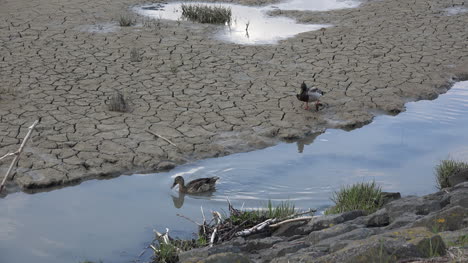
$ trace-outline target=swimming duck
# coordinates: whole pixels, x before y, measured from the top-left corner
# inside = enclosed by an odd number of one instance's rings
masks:
[[[319,100],[322,95],[326,93],[317,88],[311,88],[313,89],[308,88],[304,81],[301,85],[301,90],[300,94],[296,94],[296,97],[301,101],[305,102],[305,109],[308,111],[309,107],[308,103],[311,102],[315,101],[316,112],[317,111],[319,110],[319,105],[322,105]]]
[[[175,179],[171,189],[175,187],[178,183],[179,185],[179,192],[183,193],[187,193],[191,194],[196,193],[201,193],[205,192],[214,191],[215,189],[215,184],[219,177],[216,177],[202,178],[191,181],[186,185],[184,184],[184,180],[182,176],[177,176]]]

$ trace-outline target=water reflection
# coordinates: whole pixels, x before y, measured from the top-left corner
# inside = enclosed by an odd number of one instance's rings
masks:
[[[321,2],[328,3],[327,8],[335,8],[354,7],[355,5],[342,4],[345,2],[333,1],[322,1],[313,1],[314,5],[309,2],[294,1],[275,6],[254,7],[231,4],[217,3],[201,3],[202,4],[226,7],[231,8],[232,12],[232,22],[228,25],[224,26],[220,26],[216,37],[231,42],[241,44],[274,44],[279,40],[288,38],[303,32],[317,30],[331,25],[309,24],[299,24],[293,19],[285,17],[276,17],[268,16],[267,12],[279,7],[287,10],[289,5],[294,8],[302,6],[302,10],[329,10],[320,5]],[[169,3],[164,5],[158,4],[134,7],[134,11],[142,15],[151,17],[156,19],[181,20],[185,18],[182,16],[181,7],[182,3]],[[198,1],[194,4],[201,4]]]
[[[297,145],[298,153],[303,153],[305,144],[306,145],[310,145],[320,134],[321,133],[316,133],[309,135],[301,139],[296,142]]]
[[[10,194],[0,201],[0,262],[25,262],[48,263],[79,262],[88,260],[118,263],[138,259],[144,261],[149,259],[137,258],[141,251],[153,239],[152,228],[162,231],[167,227],[175,237],[190,238],[197,226],[175,215],[180,214],[201,222],[200,206],[207,210],[223,211],[227,209],[226,198],[230,199],[234,206],[247,208],[262,207],[269,199],[274,202],[290,200],[300,209],[317,208],[322,211],[331,204],[330,195],[341,186],[357,182],[375,180],[386,191],[400,191],[403,196],[411,194],[421,195],[436,191],[433,173],[434,165],[440,160],[450,156],[468,161],[468,82],[459,82],[446,94],[433,101],[423,101],[407,104],[407,110],[396,116],[379,116],[370,124],[350,132],[331,129],[316,137],[311,136],[296,144],[282,144],[261,150],[206,160],[178,167],[169,172],[156,174],[137,174],[104,181],[96,180],[85,182],[79,185],[49,192],[30,195],[23,193]],[[181,175],[188,181],[202,177],[219,176],[215,191],[206,196],[184,195],[170,189],[175,177]]]

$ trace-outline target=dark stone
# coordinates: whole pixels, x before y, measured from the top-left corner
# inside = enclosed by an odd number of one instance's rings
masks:
[[[281,236],[290,237],[295,235],[296,234],[295,230],[299,227],[303,226],[303,225],[307,224],[307,221],[301,221],[297,222],[293,222],[284,224],[279,227],[272,235],[275,236]]]
[[[385,208],[383,208],[366,217],[366,223],[365,221],[366,226],[371,227],[379,227],[386,226],[390,224],[390,218]]]
[[[356,229],[360,227],[358,225],[350,224],[339,224],[332,227],[317,231],[312,232],[308,235],[307,240],[309,243],[314,245],[319,243],[324,240],[327,239],[338,236]]]
[[[388,213],[390,219],[390,223],[392,222],[401,215],[405,213],[413,213],[417,215],[426,215],[432,212],[437,211],[441,209],[440,200],[430,198],[416,197],[406,197],[389,203],[384,206]],[[442,197],[439,198],[442,199]]]
[[[238,253],[226,252],[228,253],[220,253],[209,256],[206,258],[189,258],[184,260],[180,260],[180,262],[189,263],[196,263],[194,262],[201,263],[253,263],[250,259],[243,255]]]
[[[382,203],[383,205],[395,200],[399,199],[401,198],[401,194],[398,192],[382,192]]]
[[[461,183],[466,182],[468,181],[468,168],[461,170],[455,174],[449,177],[448,179],[450,186],[455,186]]]
[[[367,212],[360,210],[354,210],[356,211],[351,211],[338,214],[319,216],[315,217],[310,220],[308,224],[303,226],[296,229],[294,234],[307,234],[313,231],[316,231],[331,227],[338,224],[352,220],[365,215]]]

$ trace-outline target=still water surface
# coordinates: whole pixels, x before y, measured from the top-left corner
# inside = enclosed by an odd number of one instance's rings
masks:
[[[278,16],[270,16],[266,13],[275,9],[290,10],[326,11],[336,9],[351,8],[356,7],[360,4],[359,1],[342,0],[292,0],[288,1],[284,1],[278,4],[258,7],[237,5],[236,4],[192,2],[189,3],[231,8],[232,14],[232,22],[228,25],[221,25],[214,37],[230,42],[241,44],[274,44],[279,40],[289,38],[303,32],[312,31],[331,26],[332,25],[310,24],[299,24],[294,19]],[[144,5],[135,7],[134,10],[138,14],[156,19],[183,20],[181,8],[182,3],[176,2],[176,3]]]
[[[252,208],[261,206],[268,201],[291,200],[299,209],[318,208],[322,211],[331,204],[329,196],[341,186],[357,182],[374,180],[382,186],[384,191],[399,191],[404,195],[422,195],[435,191],[433,168],[438,161],[450,156],[457,159],[468,160],[468,81],[456,83],[450,91],[433,101],[412,102],[407,104],[407,111],[395,116],[379,116],[369,125],[349,132],[331,129],[316,138],[311,137],[298,143],[290,144],[283,143],[266,149],[196,162],[178,167],[167,173],[125,176],[109,180],[98,180],[88,181],[76,186],[38,194],[13,193],[0,200],[0,263],[21,263],[25,262],[46,263],[78,262],[86,260],[102,260],[106,262],[130,262],[148,259],[149,251],[139,258],[139,254],[152,238],[152,228],[162,231],[168,226],[173,236],[190,237],[195,228],[193,224],[177,216],[177,212],[200,222],[200,206],[204,206],[205,211],[226,209],[226,197],[238,207]],[[221,177],[216,191],[210,196],[181,196],[170,188],[173,178],[182,174],[187,180],[214,175]]]

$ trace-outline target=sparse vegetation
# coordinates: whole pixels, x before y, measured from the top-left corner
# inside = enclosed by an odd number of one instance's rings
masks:
[[[227,241],[236,236],[236,233],[244,229],[249,229],[267,221],[276,220],[275,222],[285,219],[297,216],[295,206],[290,202],[282,202],[275,206],[270,200],[265,207],[252,210],[240,210],[233,208],[229,203],[229,214],[222,215],[217,212],[213,212],[213,220],[199,225],[198,239],[188,240],[171,239],[166,236],[158,233],[156,238],[151,247],[154,252],[154,262],[163,262],[168,263],[177,262],[178,258],[177,254],[181,251],[186,251],[195,248],[204,247],[210,244],[210,240],[215,243]],[[268,231],[268,227],[264,227],[261,231]],[[300,215],[314,212],[308,211]]]
[[[145,18],[143,19],[142,20],[142,25],[147,28],[150,28],[155,27],[153,28],[159,27],[160,23],[160,19],[149,18]]]
[[[213,6],[201,4],[182,4],[181,9],[182,7],[182,16],[187,19],[196,22],[202,23],[223,24],[229,24],[231,21],[232,11],[231,13],[231,8],[227,7],[217,6]]]
[[[132,15],[128,14],[121,14],[118,20],[120,26],[123,27],[127,27],[135,25],[136,21],[136,20]]]
[[[117,91],[110,99],[109,102],[108,107],[110,111],[122,112],[126,112],[128,110],[128,106],[123,95],[121,93]]]
[[[468,163],[460,161],[457,161],[449,159],[450,160],[442,160],[435,168],[435,172],[437,181],[437,185],[438,189],[442,189],[447,187],[451,187],[450,183],[449,182],[449,177],[455,174],[461,170],[464,169],[468,168]]]
[[[142,60],[141,53],[140,55],[140,50],[136,48],[132,48],[130,52],[130,61],[133,62],[141,62]]]
[[[363,210],[372,213],[379,209],[383,205],[383,200],[381,191],[381,187],[377,186],[374,181],[369,183],[357,183],[350,186],[347,186],[334,193],[331,199],[335,204],[335,205],[324,212],[327,214],[333,214],[340,213],[348,211],[357,210]]]

